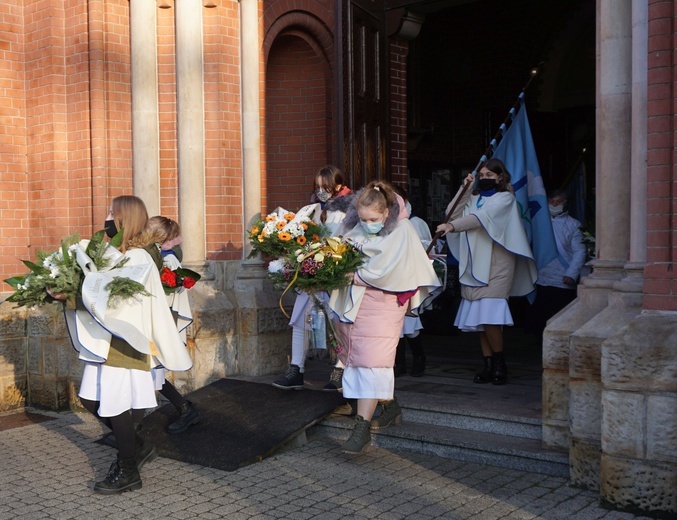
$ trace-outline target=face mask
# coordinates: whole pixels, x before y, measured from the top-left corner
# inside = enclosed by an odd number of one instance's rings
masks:
[[[114,220],[106,220],[104,223],[104,229],[106,234],[109,238],[113,238],[118,232]]]
[[[486,178],[484,179],[480,179],[478,182],[478,187],[480,191],[488,191],[497,189],[497,183],[496,179],[490,179]]]
[[[329,191],[322,189],[318,189],[315,193],[317,199],[324,203],[325,202],[331,198],[331,194]]]
[[[549,204],[548,207],[549,212],[551,216],[551,217],[555,217],[563,213],[564,209],[564,207],[560,205],[561,206],[554,206]]]
[[[405,208],[409,215],[412,215],[412,208],[410,203],[408,202],[405,203]]]
[[[365,232],[372,235],[376,235],[383,229],[384,225],[382,222],[372,222],[368,223],[363,221],[360,222]]]

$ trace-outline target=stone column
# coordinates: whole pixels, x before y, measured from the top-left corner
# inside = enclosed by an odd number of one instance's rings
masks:
[[[206,257],[205,222],[205,183],[204,118],[202,12],[203,7],[201,0],[175,0],[176,48],[177,101],[179,201],[178,202],[181,228],[187,231],[183,233],[184,264],[194,266],[204,264]]]
[[[240,0],[241,28],[242,119],[243,167],[243,204],[245,229],[243,253],[245,259],[251,250],[246,234],[252,223],[260,214],[261,208],[261,168],[260,83],[260,51],[258,17],[258,0]],[[245,260],[245,264],[253,262]],[[255,264],[261,262],[254,259]]]
[[[578,294],[608,294],[608,306],[572,333],[569,345],[569,409],[571,478],[574,484],[599,489],[601,450],[602,395],[601,370],[602,344],[636,316],[640,310],[641,294],[635,293],[627,294],[618,290],[617,283],[625,274],[624,269],[629,257],[631,208],[630,192],[634,187],[631,175],[632,57],[632,0],[598,0],[598,17],[597,174],[597,231],[598,259],[594,263],[594,273],[585,280]]]
[[[246,232],[261,213],[261,165],[260,84],[261,44],[259,34],[259,21],[258,0],[240,0],[241,75],[243,170],[243,211],[244,215],[243,244],[243,261],[234,284],[234,290],[239,316],[239,369],[242,374],[257,375],[271,373],[281,370],[289,353],[290,331],[287,318],[283,315],[278,306],[279,293],[274,292],[271,284],[267,282],[263,261],[257,256],[251,259],[246,259],[251,250]]]
[[[677,313],[642,312],[602,345],[602,403],[600,487],[601,499],[617,508],[631,508],[675,514],[677,510],[677,386],[674,375],[677,369]],[[626,293],[626,301],[634,291],[636,300],[640,300],[643,281],[642,270],[646,260],[647,103],[648,35],[648,6],[646,0],[632,0],[632,120],[632,159],[630,258],[625,267],[627,276],[615,284],[615,289]]]
[[[131,78],[132,104],[132,128],[133,184],[134,194],[145,202],[149,215],[160,214],[159,175],[159,132],[156,27],[156,2],[146,0],[130,0]]]

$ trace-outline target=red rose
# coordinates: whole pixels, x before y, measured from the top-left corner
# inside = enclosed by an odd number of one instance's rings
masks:
[[[182,285],[187,289],[189,289],[195,285],[196,281],[192,278],[188,276],[186,276],[183,280],[183,281]]]
[[[161,280],[163,284],[169,287],[177,287],[177,274],[166,267],[163,267],[161,274]]]

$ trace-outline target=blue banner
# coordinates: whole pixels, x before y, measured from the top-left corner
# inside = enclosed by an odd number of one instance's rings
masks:
[[[548,209],[546,192],[543,183],[533,141],[524,101],[522,100],[519,110],[491,156],[502,160],[512,177],[512,182],[527,236],[529,240],[537,267],[540,269],[556,258],[558,253]]]

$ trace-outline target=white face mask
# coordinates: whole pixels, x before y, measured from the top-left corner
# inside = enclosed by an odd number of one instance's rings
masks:
[[[407,201],[405,204],[405,208],[409,215],[412,215],[412,209],[411,204]]]
[[[563,213],[564,209],[563,205],[558,206],[554,206],[549,204],[548,207],[549,212],[551,216],[551,217],[555,217]]]

